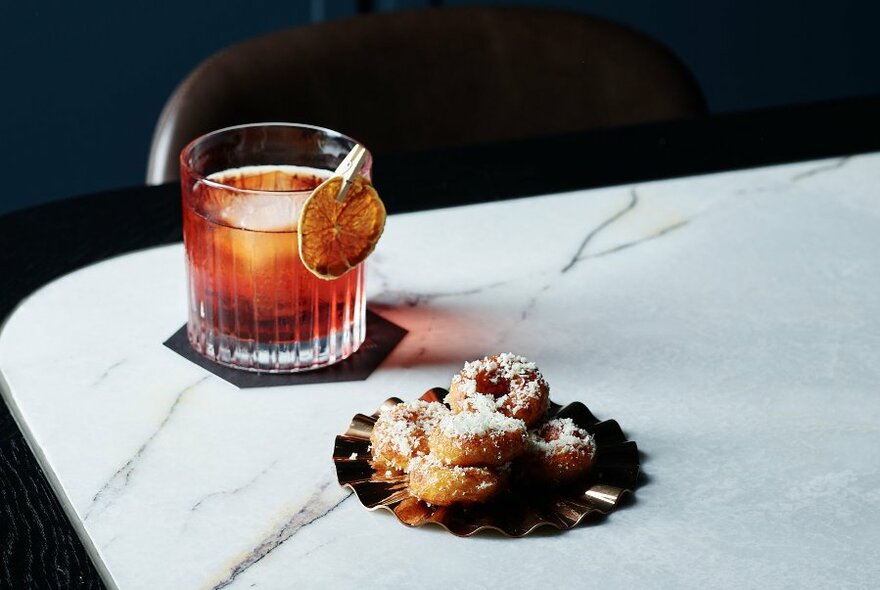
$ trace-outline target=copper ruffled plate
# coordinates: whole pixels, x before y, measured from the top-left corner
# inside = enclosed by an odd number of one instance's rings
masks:
[[[408,526],[419,526],[434,522],[457,536],[469,536],[483,530],[494,530],[511,537],[522,537],[541,527],[553,527],[560,530],[569,530],[587,519],[607,515],[616,507],[624,495],[633,491],[638,483],[639,457],[636,442],[628,441],[615,420],[598,421],[583,403],[575,402],[564,407],[551,402],[549,416],[570,418],[593,435],[597,446],[597,461],[590,478],[577,484],[553,489],[511,489],[487,504],[468,506],[455,505],[447,507],[431,506],[409,494],[407,483],[407,475],[375,470],[371,462],[370,434],[382,408],[402,402],[397,398],[390,398],[371,416],[356,414],[347,431],[336,437],[333,456],[340,485],[350,487],[367,510],[385,509],[393,512],[402,523]],[[443,388],[434,388],[422,395],[421,400],[442,402],[448,392]]]

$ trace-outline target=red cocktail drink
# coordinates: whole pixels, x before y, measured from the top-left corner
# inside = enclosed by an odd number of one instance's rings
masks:
[[[343,159],[352,140],[336,135],[330,135],[339,144],[332,159],[309,152],[320,151],[312,141],[297,141],[333,132],[301,126],[243,126],[209,134],[189,146],[182,155],[182,170],[184,238],[187,259],[189,311],[188,336],[195,349],[219,363],[252,370],[280,372],[314,369],[340,360],[355,352],[365,338],[364,264],[336,279],[326,280],[316,277],[303,266],[298,251],[296,225],[303,202],[335,168],[334,158]],[[277,136],[270,150],[276,163],[266,164],[264,157],[244,158],[249,146],[256,142],[265,150],[273,128]],[[203,172],[195,172],[187,162],[209,164]],[[217,134],[232,134],[218,142],[210,139]],[[212,151],[226,156],[209,156]]]

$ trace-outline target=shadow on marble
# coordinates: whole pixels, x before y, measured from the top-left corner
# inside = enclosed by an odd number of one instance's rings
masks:
[[[638,501],[636,496],[636,492],[641,490],[646,486],[651,484],[653,478],[646,473],[645,467],[649,462],[650,456],[639,448],[638,453],[640,468],[637,477],[636,483],[631,492],[628,491],[621,495],[616,510],[624,510],[636,505]]]
[[[646,473],[644,468],[650,459],[650,455],[646,454],[643,450],[639,449],[638,451],[640,464],[640,470],[637,482],[637,487],[634,489],[639,489],[651,483],[652,477]]]
[[[384,317],[406,328],[409,332],[407,336],[407,346],[385,360],[383,368],[405,369],[429,366],[460,366],[469,359],[479,358],[498,351],[486,350],[485,339],[477,336],[487,329],[485,325],[485,316],[476,309],[440,305],[422,306],[396,305],[381,305],[371,303],[371,308]],[[442,330],[442,334],[437,334],[438,328]]]
[[[562,530],[549,526],[543,526],[530,532],[527,537],[515,538],[493,529],[483,529],[472,536],[487,540],[508,543],[528,538],[551,538],[565,535],[582,528],[590,528],[601,524],[611,515],[595,513],[585,517],[577,526],[567,530]],[[420,534],[425,533],[433,535],[448,536],[449,532],[439,524],[428,523],[422,526],[410,528],[412,532]],[[615,510],[625,509],[635,503],[634,493],[627,493],[621,496],[620,502]],[[397,521],[393,513],[385,510],[374,510],[372,514]]]

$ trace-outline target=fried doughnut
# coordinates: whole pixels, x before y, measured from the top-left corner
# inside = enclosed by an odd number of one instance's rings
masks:
[[[497,355],[466,363],[460,373],[454,376],[446,400],[454,413],[470,411],[468,401],[477,395],[491,395],[495,400],[497,410],[509,417],[521,419],[529,426],[533,426],[542,420],[549,406],[549,387],[534,363],[530,362],[524,357],[508,353]]]
[[[583,477],[591,470],[596,455],[596,446],[593,437],[585,430],[579,427],[569,418],[559,418],[548,421],[529,433],[527,449],[520,465],[526,478],[545,483],[556,484],[568,483]]]
[[[431,455],[413,458],[410,462],[409,479],[409,491],[416,497],[432,505],[447,506],[455,503],[468,504],[486,502],[505,488],[508,472],[507,468],[446,465]]]
[[[485,405],[482,409],[444,416],[430,434],[428,438],[428,445],[432,455],[442,462],[451,465],[467,466],[482,465],[497,466],[507,463],[525,452],[527,435],[527,426],[522,420],[508,417],[495,410],[491,396],[479,396],[485,399]]]
[[[451,414],[442,403],[417,400],[406,403],[400,403],[390,408],[383,410],[374,426],[370,436],[373,460],[380,465],[406,472],[411,458],[427,454],[429,450],[427,436],[442,417]]]

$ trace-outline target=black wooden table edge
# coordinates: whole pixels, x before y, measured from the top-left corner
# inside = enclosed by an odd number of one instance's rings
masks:
[[[5,376],[0,369],[0,397],[5,403],[28,448],[40,469],[40,474],[44,476],[79,540],[84,550],[91,560],[91,564],[95,569],[106,587],[114,589],[117,587],[109,571],[100,556],[97,548],[85,529],[83,524],[76,516],[76,512],[73,504],[60,481],[52,470],[48,468],[49,464],[48,459],[42,449],[32,442],[34,438],[15,403]],[[5,320],[0,326],[0,334],[5,326]]]
[[[622,128],[609,128],[549,137],[406,154],[376,154],[375,181],[391,214],[537,195],[880,151],[880,95]],[[0,250],[0,271],[5,280],[0,293],[0,317],[5,318],[26,296],[58,277],[98,261],[141,249],[178,242],[181,234],[179,188],[173,183],[155,187],[137,187],[92,194],[0,215],[0,234],[5,242]],[[38,465],[45,459],[37,448],[31,451],[6,404],[0,410],[0,587],[101,587],[99,576],[74,531],[89,545],[88,553],[97,556],[76,518],[66,519],[63,509],[73,510],[66,498],[63,505],[50,491],[50,485],[64,495],[58,481],[49,481]],[[6,389],[5,379],[0,374],[0,388]],[[105,580],[112,580],[101,565]]]

